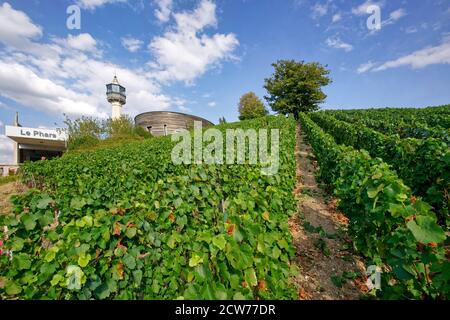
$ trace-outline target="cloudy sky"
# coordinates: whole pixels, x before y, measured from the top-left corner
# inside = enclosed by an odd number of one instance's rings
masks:
[[[11,145],[4,135],[4,125],[12,122],[15,112],[19,112],[22,125],[34,127],[63,126],[63,113],[73,118],[83,115],[103,117],[110,116],[110,107],[105,98],[105,84],[111,81],[115,72],[127,90],[128,98],[124,112],[132,116],[144,111],[167,110],[193,113],[215,122],[223,115],[229,122],[237,119],[237,102],[243,93],[253,91],[264,97],[263,82],[272,72],[271,64],[280,58],[320,62],[329,66],[334,83],[325,89],[328,96],[323,108],[418,107],[450,103],[450,2],[445,0],[366,1],[362,0],[59,0],[0,0],[0,163],[10,161]],[[367,21],[371,16],[366,10],[373,5],[379,6],[381,15],[381,29],[368,28]],[[80,29],[68,29],[67,22],[73,4],[80,8]]]

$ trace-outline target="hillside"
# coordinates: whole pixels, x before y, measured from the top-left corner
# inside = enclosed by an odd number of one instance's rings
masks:
[[[5,255],[0,256],[1,276],[7,279],[3,295],[34,299],[45,297],[56,299],[69,298],[87,299],[92,298],[164,299],[187,298],[201,299],[238,298],[287,298],[296,296],[296,292],[289,284],[290,271],[289,261],[294,252],[287,223],[288,217],[296,210],[292,192],[295,182],[295,121],[281,117],[269,117],[238,124],[244,128],[279,128],[281,133],[280,144],[280,169],[276,176],[261,176],[261,165],[174,165],[171,160],[171,151],[175,144],[168,138],[155,139],[87,152],[68,154],[61,159],[27,164],[24,168],[24,180],[38,188],[13,199],[17,214],[1,218],[0,225],[7,225],[9,229],[5,247],[14,251],[12,261]],[[223,132],[236,124],[220,127]]]
[[[326,111],[300,115],[299,123],[291,117],[271,116],[214,127],[219,131],[205,131],[201,145],[209,152],[211,164],[176,164],[172,157],[179,144],[166,137],[111,145],[82,152],[70,152],[60,159],[26,164],[23,169],[23,181],[35,188],[12,198],[14,212],[0,218],[0,225],[4,226],[0,264],[0,294],[1,298],[50,299],[357,299],[364,297],[391,299],[446,299],[450,291],[449,235],[448,226],[450,151],[445,132],[449,129],[448,106],[431,109]],[[269,146],[265,159],[277,164],[275,151],[279,150],[279,165],[273,175],[267,175],[267,161],[251,163],[252,159],[261,159],[261,149],[244,149],[244,162],[218,163],[217,159],[240,154],[239,140],[226,144],[230,129],[253,129],[260,145]],[[190,156],[196,161],[196,131],[188,134]],[[380,125],[398,122],[401,133]],[[276,137],[270,129],[279,129],[279,145]]]

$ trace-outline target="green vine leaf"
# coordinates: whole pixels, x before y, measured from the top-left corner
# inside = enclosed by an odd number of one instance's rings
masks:
[[[443,230],[440,226],[436,224],[435,220],[431,217],[427,216],[418,216],[415,221],[413,220],[408,222],[407,225],[408,229],[412,232],[417,241],[424,244],[435,243],[439,243],[443,242],[446,238],[445,232]]]
[[[245,281],[251,286],[256,286],[258,283],[255,271],[253,268],[251,268],[246,270],[245,269],[244,277]]]
[[[66,270],[66,287],[70,290],[80,290],[81,288],[82,282],[82,278],[84,275],[83,271],[77,266],[73,265],[69,265]]]
[[[220,235],[213,238],[212,243],[221,250],[224,250],[226,244],[226,240],[224,235]]]
[[[83,253],[79,256],[78,261],[78,265],[83,268],[86,267],[91,259],[91,256],[92,255]]]
[[[196,254],[195,254],[190,258],[189,262],[189,266],[191,267],[195,267],[201,263],[203,263],[203,258],[202,258]]]
[[[38,209],[46,209],[48,206],[53,200],[50,196],[46,195],[44,195],[43,198],[38,201],[37,206]]]

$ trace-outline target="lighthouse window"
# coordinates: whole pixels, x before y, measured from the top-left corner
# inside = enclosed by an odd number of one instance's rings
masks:
[[[164,124],[164,135],[167,136],[167,126],[168,125]]]
[[[150,133],[152,133],[152,126],[148,126],[147,128]]]

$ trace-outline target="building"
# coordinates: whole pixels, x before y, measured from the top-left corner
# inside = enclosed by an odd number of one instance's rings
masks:
[[[153,112],[148,112],[140,114],[135,117],[135,125],[143,128],[155,136],[161,136],[170,135],[178,132],[182,129],[186,129],[188,130],[194,128],[194,121],[201,122],[203,127],[215,125],[207,120],[200,117],[186,114],[182,113],[166,111],[155,111]]]
[[[126,91],[125,87],[121,86],[118,81],[117,76],[115,75],[112,82],[106,85],[107,89],[107,99],[110,104],[111,102],[112,110],[112,119],[115,120],[120,119],[122,115],[122,109],[126,102]]]
[[[0,174],[4,176],[16,171],[20,165],[26,161],[35,161],[43,159],[50,159],[61,156],[66,149],[67,133],[62,129],[50,129],[23,127],[19,123],[18,114],[17,112],[13,126],[5,126],[5,135],[12,140],[14,145],[13,154],[13,164],[1,164]]]

